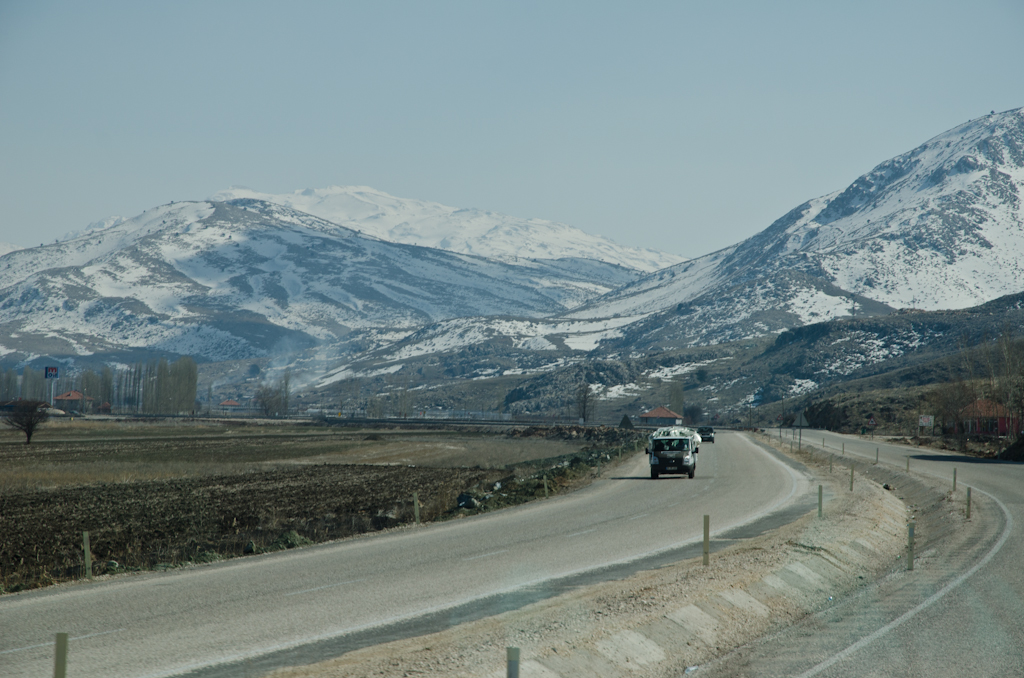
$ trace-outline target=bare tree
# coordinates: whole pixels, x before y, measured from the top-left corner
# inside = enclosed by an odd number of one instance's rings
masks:
[[[283,388],[264,384],[256,389],[253,400],[259,410],[267,417],[277,416],[282,413],[284,403]]]
[[[290,405],[290,387],[291,373],[290,368],[286,369],[281,383],[282,399],[282,413],[287,417]]]
[[[684,419],[684,422],[690,425],[695,425],[699,423],[703,417],[703,408],[700,404],[692,403],[692,404],[685,406],[682,411],[677,413],[682,415]]]
[[[594,396],[591,390],[591,386],[585,379],[577,388],[575,394],[575,399],[577,416],[585,423],[593,413],[594,401]]]
[[[929,400],[936,409],[944,423],[952,423],[961,450],[966,447],[966,415],[968,411],[976,401],[976,394],[972,385],[962,379],[958,378],[956,380],[943,384],[938,385],[929,395]]]
[[[1007,326],[1000,337],[998,351],[999,364],[998,377],[996,381],[995,399],[1008,409],[1010,415],[1009,419],[1013,430],[1011,434],[1015,440],[1021,436],[1020,424],[1024,419],[1024,339],[1014,337],[1012,328]]]
[[[40,425],[47,421],[49,415],[46,410],[48,402],[23,400],[15,402],[13,410],[4,417],[4,422],[7,426],[23,432],[26,436],[26,445],[30,444],[32,436]]]
[[[671,383],[669,391],[669,409],[678,414],[685,417],[686,402],[685,397],[685,387],[684,382],[680,381]]]
[[[410,418],[412,411],[412,393],[408,387],[408,379],[399,389],[396,395],[396,401],[399,418]]]
[[[18,394],[18,376],[15,370],[11,368],[0,374],[0,400],[13,400],[17,398]]]
[[[385,413],[385,406],[384,399],[378,396],[368,398],[366,409],[366,417],[373,419],[380,419],[384,417]]]

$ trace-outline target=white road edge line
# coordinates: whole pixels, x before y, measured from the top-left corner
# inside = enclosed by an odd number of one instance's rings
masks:
[[[578,536],[589,533],[597,531],[597,528],[593,528],[591,529],[590,529],[567,535],[564,537],[566,538]]]
[[[644,513],[632,517],[627,519],[627,521],[631,521],[646,517],[650,515],[649,513]]]
[[[487,557],[497,555],[508,552],[511,549],[504,549],[497,551],[483,554],[471,557],[465,558],[464,557],[463,561],[469,561]]]
[[[360,582],[365,580],[365,578],[359,578],[361,579],[349,580],[332,584],[324,585],[316,587],[284,594],[285,597],[297,595],[345,585],[348,584]]]
[[[988,553],[968,571],[962,574],[920,604],[884,626],[798,676],[798,678],[810,678],[833,666],[901,625],[934,604],[969,578],[988,563],[1003,546],[1008,539],[1013,525],[1013,518],[1007,508],[999,499],[988,493],[974,488],[978,492],[983,494],[995,501],[1002,511],[1006,519],[1006,524],[998,541]]]
[[[82,636],[72,637],[69,638],[69,642],[86,639],[94,637],[106,635],[126,630],[124,628],[88,634]],[[55,645],[55,641],[49,641],[51,642],[42,643],[8,650],[0,651],[0,654],[7,654],[26,650]]]

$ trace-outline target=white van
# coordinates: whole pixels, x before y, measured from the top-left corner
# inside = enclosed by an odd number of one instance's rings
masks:
[[[699,434],[692,429],[684,427],[669,427],[657,429],[650,437],[647,451],[649,455],[651,478],[656,479],[662,474],[672,473],[687,474],[690,478],[694,478],[696,457],[702,440]]]

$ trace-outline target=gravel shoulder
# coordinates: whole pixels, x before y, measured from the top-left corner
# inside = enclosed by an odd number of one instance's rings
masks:
[[[704,665],[746,643],[785,628],[895,571],[904,552],[908,508],[895,493],[858,473],[852,493],[846,468],[830,471],[825,457],[795,454],[823,486],[826,498],[823,520],[812,513],[784,527],[713,553],[710,566],[705,567],[698,558],[575,590],[512,611],[465,624],[438,633],[368,647],[325,662],[274,671],[275,678],[330,678],[346,676],[504,676],[505,647],[521,648],[521,675],[551,677],[589,674],[607,676],[678,676],[691,666]]]

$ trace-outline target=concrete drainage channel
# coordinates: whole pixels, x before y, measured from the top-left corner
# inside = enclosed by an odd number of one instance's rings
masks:
[[[918,526],[917,550],[925,559],[936,543],[960,527],[951,516],[949,496],[918,479],[886,468],[858,467],[854,489],[850,491],[848,466],[837,466],[830,474],[827,456],[804,451],[786,462],[815,476],[825,489],[824,516],[817,518],[818,491],[796,506],[711,541],[711,565],[701,566],[702,544],[697,544],[638,563],[555,582],[444,613],[356,638],[339,639],[291,660],[321,663],[272,671],[279,678],[373,675],[390,677],[427,675],[504,676],[513,665],[520,676],[552,678],[582,675],[621,676],[679,676],[728,654],[732,649],[835,606],[856,591],[906,567],[907,523],[914,516]],[[256,660],[236,675],[262,675],[272,667]],[[288,666],[288,658],[276,656],[275,666]],[[897,491],[882,489],[883,482],[897,485]]]

